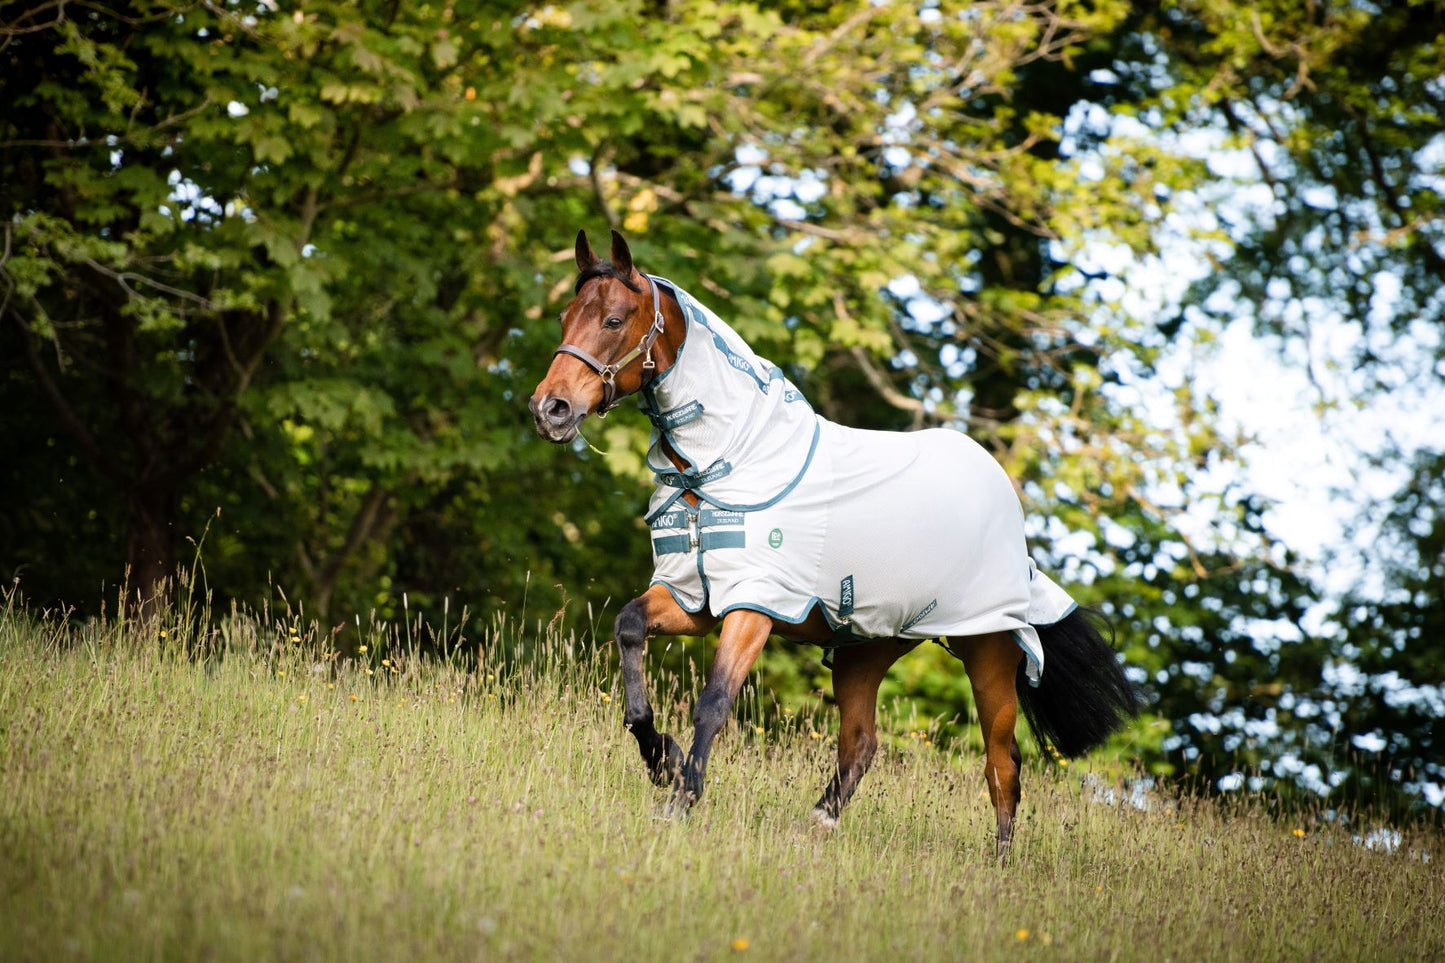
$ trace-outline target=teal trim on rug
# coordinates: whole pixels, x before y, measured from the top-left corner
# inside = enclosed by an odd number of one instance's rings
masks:
[[[1041,677],[1043,669],[1031,650],[1027,648],[1017,629],[1009,631],[1016,644],[1023,651],[1028,667],[1027,674],[1029,678],[1029,684],[1036,689],[1041,683],[1033,678],[1034,675]],[[1042,639],[1040,643],[1042,648]]]
[[[701,533],[700,539],[699,552],[706,552],[721,549],[746,547],[746,533],[742,531],[711,531]]]
[[[647,405],[641,408],[653,425],[653,432],[670,446],[675,454],[685,462],[687,471],[696,471],[698,467],[697,461],[689,456],[670,431],[659,428],[655,420],[658,405],[651,385],[643,391],[647,396]],[[645,457],[646,466],[653,471],[655,480],[659,473],[678,470],[670,463],[660,467],[653,464],[650,459]],[[668,372],[674,369],[669,368]]]
[[[745,523],[746,512],[730,510],[705,509],[701,510],[701,527],[715,527],[741,525]]]
[[[814,433],[806,459],[795,478],[773,497],[762,502],[746,505],[739,505],[725,502],[710,496],[702,489],[693,489],[694,493],[715,507],[729,511],[748,512],[760,511],[772,507],[793,491],[802,480],[811,466],[817,449],[821,431],[820,425],[815,422]]]
[[[704,553],[721,549],[746,548],[746,533],[742,531],[707,531],[699,536],[696,551]],[[653,538],[652,542],[654,555],[685,554],[694,551],[693,536],[689,534],[678,534]]]
[[[718,614],[718,618],[723,618],[730,612],[740,610],[759,612],[770,617],[775,621],[791,625],[799,625],[805,622],[815,607],[820,608],[826,621],[831,629],[836,631],[837,627],[827,612],[826,607],[818,597],[813,596],[805,603],[802,614],[796,617],[787,616],[761,605],[746,603],[737,603],[726,608]],[[809,642],[801,644],[820,645],[824,643],[813,643]]]
[[[710,483],[731,475],[734,465],[723,459],[719,459],[703,470],[690,469],[680,471],[676,469],[655,472],[654,479],[657,484],[687,490],[697,490]]]
[[[655,579],[649,583],[649,588],[660,585],[666,589],[672,597],[674,602],[681,609],[689,614],[696,614],[704,610],[707,606],[707,597],[705,592],[702,604],[694,608],[688,607],[682,600],[675,589],[665,581]]]
[[[650,526],[654,520],[658,518],[664,513],[672,509],[673,504],[684,495],[686,490],[677,490],[669,497],[656,509],[644,516],[643,521]]]
[[[677,529],[687,527],[690,523],[690,519],[694,513],[686,509],[672,509],[658,515],[649,522],[650,527],[655,530]]]
[[[923,609],[910,618],[900,627],[899,634],[906,632],[912,628],[934,611],[937,607],[937,598],[927,604]]]
[[[649,409],[648,415],[654,426],[661,431],[667,432],[686,425],[703,417],[706,408],[701,401],[695,399],[684,404],[668,410],[660,412]]]
[[[687,553],[692,550],[691,535],[671,535],[652,539],[653,553],[658,556],[665,555]]]

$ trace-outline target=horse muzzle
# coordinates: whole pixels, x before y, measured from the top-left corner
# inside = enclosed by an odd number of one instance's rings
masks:
[[[586,410],[575,406],[565,398],[547,395],[540,398],[534,397],[529,401],[529,408],[533,415],[537,431],[544,438],[555,443],[569,442],[577,436],[579,424],[586,415]]]

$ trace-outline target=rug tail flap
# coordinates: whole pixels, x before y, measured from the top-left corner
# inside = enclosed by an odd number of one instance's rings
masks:
[[[1030,569],[1030,598],[1025,620],[1031,625],[1048,625],[1058,622],[1068,615],[1077,605],[1070,595],[1039,569],[1030,556],[1028,560]]]

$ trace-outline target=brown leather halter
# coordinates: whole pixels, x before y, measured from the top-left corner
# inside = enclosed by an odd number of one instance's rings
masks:
[[[567,354],[580,360],[600,376],[603,384],[602,404],[597,413],[600,419],[617,406],[627,396],[619,393],[615,379],[617,374],[625,367],[640,356],[644,356],[643,362],[644,378],[657,367],[652,357],[652,349],[664,326],[664,319],[660,309],[659,285],[656,279],[644,274],[652,289],[654,313],[653,323],[637,345],[609,364],[605,364],[581,347],[564,342],[554,352],[554,357],[559,354]]]

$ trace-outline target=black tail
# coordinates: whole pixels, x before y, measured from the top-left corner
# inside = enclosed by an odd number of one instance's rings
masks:
[[[1111,734],[1123,728],[1139,711],[1139,695],[1126,676],[1110,642],[1100,629],[1112,631],[1105,619],[1097,613],[1077,607],[1057,623],[1036,626],[1044,653],[1044,668],[1037,688],[1029,683],[1020,664],[1017,686],[1020,706],[1039,742],[1050,744],[1065,757],[1077,757],[1105,742]]]

